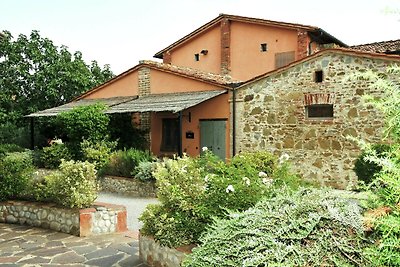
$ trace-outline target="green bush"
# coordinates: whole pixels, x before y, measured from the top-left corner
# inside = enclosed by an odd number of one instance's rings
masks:
[[[23,196],[30,180],[32,178],[33,172],[32,157],[29,152],[12,152],[14,153],[9,153],[0,159],[0,200],[14,199]]]
[[[230,163],[225,163],[209,152],[197,158],[184,157],[175,159],[166,159],[158,164],[154,176],[157,182],[158,191],[157,196],[161,203],[158,207],[144,212],[140,219],[144,224],[142,234],[152,236],[162,244],[168,246],[173,247],[197,243],[200,236],[215,217],[224,218],[229,210],[243,211],[253,206],[264,197],[270,197],[274,195],[277,187],[285,185],[284,169],[277,171],[283,166],[276,163],[277,159],[269,153],[265,152],[239,154],[232,159]],[[285,173],[287,177],[292,177],[289,173]],[[153,222],[154,218],[159,218],[157,222]],[[151,214],[156,210],[157,214]],[[280,177],[276,176],[279,172]]]
[[[132,114],[113,114],[110,117],[109,130],[110,128],[110,138],[113,140],[118,140],[118,149],[126,149],[133,148],[142,150],[146,149],[148,143],[145,137],[145,131],[137,128],[133,127],[132,122]]]
[[[88,140],[91,142],[95,142],[103,140],[109,135],[108,126],[110,120],[108,115],[103,113],[107,107],[103,104],[98,103],[93,105],[77,107],[69,111],[60,113],[57,117],[55,122],[59,128],[63,130],[64,135],[63,140],[64,140],[75,159],[81,159],[82,157],[81,147],[80,145],[83,140]]]
[[[13,152],[24,152],[25,150],[25,149],[15,144],[0,144],[0,156],[3,156],[8,153]]]
[[[137,174],[136,172],[135,178],[141,181],[145,182],[150,181],[154,181],[155,179],[154,175],[153,174],[157,168],[157,162],[142,161],[144,162],[139,162],[139,164],[136,168]]]
[[[354,201],[343,199],[335,195],[334,191],[324,190],[307,190],[298,191],[294,193],[281,193],[272,198],[261,201],[253,208],[241,213],[231,213],[229,219],[217,219],[208,232],[203,235],[200,240],[201,245],[193,249],[193,253],[186,258],[183,265],[187,267],[204,266],[354,266],[370,266],[370,262],[363,256],[363,249],[367,243],[364,238],[362,217],[360,208]]]
[[[59,143],[54,143],[48,147],[44,147],[42,150],[42,153],[40,153],[40,161],[43,165],[45,168],[54,169],[58,168],[62,160],[71,160],[72,156],[65,144]]]
[[[369,152],[363,151],[357,159],[355,163],[354,170],[359,180],[364,182],[366,185],[370,184],[373,180],[376,174],[380,172],[382,168],[382,167],[377,164],[378,163],[372,162],[367,160],[367,156],[372,152]],[[374,154],[379,157],[383,157],[390,149],[390,145],[384,144],[374,144],[376,145],[372,145],[372,150],[375,150]]]
[[[50,194],[50,198],[56,202],[56,203],[69,208],[81,208],[91,206],[97,197],[98,187],[96,179],[96,171],[94,165],[88,162],[78,162],[72,161],[62,161],[59,171],[46,176],[46,179]]]
[[[112,152],[116,147],[117,143],[117,141],[112,142],[110,141],[103,140],[95,142],[92,142],[88,140],[84,140],[81,144],[81,150],[83,154],[83,160],[85,160],[89,162],[94,164],[96,168],[96,170],[100,170],[105,167],[108,163],[110,159],[110,156]]]
[[[137,168],[140,162],[154,161],[153,157],[149,151],[143,151],[135,149],[129,149],[127,150],[119,150],[111,154],[109,162],[103,169],[102,174],[114,176],[129,177],[134,178],[138,172]]]

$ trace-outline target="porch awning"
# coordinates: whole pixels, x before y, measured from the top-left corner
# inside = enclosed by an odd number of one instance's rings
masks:
[[[217,90],[213,91],[189,92],[180,93],[158,94],[142,96],[136,99],[117,105],[113,106],[105,112],[109,114],[118,113],[148,112],[158,112],[167,111],[175,113],[189,108],[227,92],[227,90]]]
[[[27,115],[26,117],[36,117],[55,116],[62,112],[68,111],[76,107],[94,104],[100,102],[110,107],[104,112],[108,114],[123,113],[146,112],[162,112],[160,111],[178,112],[197,105],[203,102],[227,92],[227,90],[216,90],[214,91],[186,92],[182,93],[157,94],[137,97],[139,96],[118,97],[95,99],[84,99],[71,102],[66,104]]]
[[[38,117],[55,116],[62,112],[65,112],[79,106],[84,106],[93,104],[98,103],[103,103],[109,107],[111,107],[137,98],[137,96],[126,96],[124,97],[101,98],[97,99],[83,99],[76,101],[71,102],[60,106],[48,109],[27,115],[26,117]]]

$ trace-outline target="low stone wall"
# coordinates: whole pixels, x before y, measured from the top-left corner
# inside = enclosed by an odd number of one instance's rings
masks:
[[[139,237],[139,253],[140,257],[148,266],[175,267],[179,267],[187,254],[191,253],[191,251],[194,246],[187,246],[174,249],[162,246],[151,237],[144,236],[140,234]]]
[[[156,197],[156,187],[154,182],[143,182],[133,178],[128,178],[111,176],[107,176],[99,179],[101,188],[102,191],[107,192],[118,193],[135,197]]]
[[[123,206],[97,202],[91,208],[83,209],[74,209],[60,208],[54,204],[50,204],[22,201],[8,201],[4,202],[0,202],[0,223],[11,223],[32,226],[49,229],[79,236],[87,236],[105,233],[122,232],[127,230],[127,224],[126,220],[127,216],[125,207]]]

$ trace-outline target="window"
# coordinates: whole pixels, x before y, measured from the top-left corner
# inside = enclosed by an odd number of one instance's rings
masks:
[[[198,54],[196,54],[194,55],[195,61],[199,61],[200,57],[200,55]]]
[[[312,119],[332,119],[333,117],[333,104],[314,104],[312,105],[306,106],[306,117]]]
[[[321,70],[317,71],[315,71],[314,78],[315,82],[318,83],[322,82],[323,80],[323,71]]]
[[[266,52],[268,47],[267,48],[267,43],[262,43],[260,46],[260,51],[262,52]]]
[[[286,65],[287,65],[295,60],[295,53],[294,51],[290,51],[288,52],[276,53],[275,56],[275,67],[278,68],[282,67]]]
[[[172,152],[176,152],[178,151],[179,139],[179,120],[175,118],[172,119],[170,118],[166,119],[162,119],[162,134],[161,151]]]

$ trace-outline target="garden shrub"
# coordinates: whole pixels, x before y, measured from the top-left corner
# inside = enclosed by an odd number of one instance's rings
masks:
[[[60,113],[56,118],[56,122],[59,128],[63,130],[64,135],[63,138],[74,158],[75,159],[81,159],[82,157],[81,147],[80,145],[83,140],[88,140],[92,142],[95,142],[103,140],[109,135],[108,125],[110,120],[108,115],[103,113],[107,108],[104,104],[98,103],[93,105],[76,107],[69,111]]]
[[[133,148],[141,150],[145,150],[147,146],[148,142],[145,137],[146,131],[140,129],[132,126],[132,114],[113,114],[110,117],[109,127],[110,133],[110,138],[113,140],[118,140],[117,149],[126,149]]]
[[[96,170],[100,170],[105,167],[108,163],[110,159],[110,156],[112,152],[116,147],[117,145],[117,141],[110,141],[102,140],[95,142],[90,141],[88,140],[84,140],[81,144],[81,150],[83,154],[83,160],[85,160],[89,162],[94,164],[96,168]]]
[[[246,153],[235,156],[230,163],[225,163],[209,152],[205,152],[202,156],[196,158],[184,157],[175,159],[166,159],[157,165],[154,175],[156,179],[158,190],[157,196],[161,203],[159,207],[146,210],[139,219],[145,223],[141,231],[145,235],[151,235],[162,244],[168,246],[173,247],[197,243],[200,236],[215,217],[224,218],[229,210],[243,211],[255,205],[261,198],[274,196],[277,185],[282,186],[285,180],[284,176],[276,177],[276,173],[284,174],[285,170],[278,172],[281,165],[277,164],[277,159],[268,152],[261,152],[254,154]],[[157,222],[153,222],[154,218],[159,218]],[[151,214],[156,211],[157,215]]]
[[[71,160],[72,156],[65,144],[61,143],[53,143],[53,144],[49,146],[42,149],[42,153],[40,155],[40,162],[42,163],[45,168],[54,169],[58,168],[61,162],[61,160]]]
[[[26,192],[27,186],[33,175],[33,170],[32,157],[29,152],[14,152],[6,154],[4,157],[0,157],[0,200],[14,199],[23,196]]]
[[[368,156],[370,152],[363,151],[357,159],[355,163],[354,170],[357,176],[359,181],[363,181],[367,185],[371,183],[374,179],[375,175],[381,171],[382,167],[377,164],[378,163],[372,162],[367,160],[367,156]],[[383,157],[390,149],[390,145],[384,144],[375,144],[374,145],[370,148],[376,152],[373,153],[379,157]]]
[[[94,165],[88,162],[70,161],[64,161],[64,159],[60,165],[60,170],[49,175],[45,178],[49,187],[51,199],[55,201],[56,203],[69,208],[81,208],[90,206],[97,199],[98,185],[96,179],[96,171]]]
[[[218,219],[200,239],[201,246],[193,249],[193,253],[188,255],[183,264],[187,267],[204,266],[339,266],[369,266],[369,262],[363,255],[363,249],[367,243],[364,236],[361,210],[356,202],[336,196],[332,190],[303,189],[293,193],[289,191],[278,194],[274,198],[261,200],[255,207],[241,213],[231,213],[229,219]]]
[[[25,149],[15,144],[0,144],[0,156],[3,156],[8,153],[13,152],[24,152],[25,150]]]
[[[103,169],[102,174],[114,176],[129,177],[134,178],[138,172],[137,168],[140,162],[154,161],[153,157],[149,151],[143,151],[135,149],[129,149],[127,150],[119,150],[111,154],[109,162]]]
[[[136,168],[136,172],[135,178],[141,181],[145,182],[150,181],[154,181],[155,179],[154,175],[153,174],[154,172],[157,168],[157,162],[141,161],[143,162],[139,162],[139,164]]]

